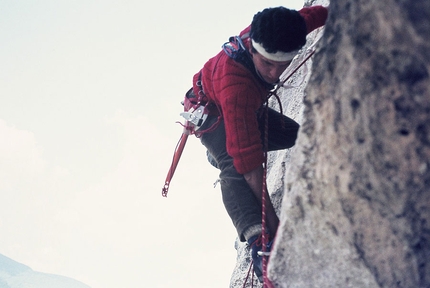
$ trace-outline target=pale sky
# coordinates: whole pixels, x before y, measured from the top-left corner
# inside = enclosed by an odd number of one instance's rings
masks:
[[[190,137],[166,199],[160,195],[174,149],[182,131],[180,124],[181,99],[191,85],[192,77],[209,57],[214,56],[229,36],[236,35],[249,24],[254,14],[266,7],[281,6],[299,9],[303,1],[203,1],[136,1],[46,0],[34,1],[0,0],[0,253],[26,265],[37,271],[71,277],[95,288],[144,287],[227,287],[236,261],[235,241],[236,232],[222,205],[220,188],[212,188],[219,172],[206,162],[205,151],[197,139]]]

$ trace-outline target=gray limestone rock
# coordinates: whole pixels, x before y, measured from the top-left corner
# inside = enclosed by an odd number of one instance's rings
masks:
[[[386,1],[382,2],[354,1],[331,1],[330,14],[320,48],[314,59],[313,72],[306,90],[302,128],[286,176],[280,226],[268,273],[276,287],[430,287],[430,281],[430,95],[429,91],[430,43],[430,3],[426,1]]]

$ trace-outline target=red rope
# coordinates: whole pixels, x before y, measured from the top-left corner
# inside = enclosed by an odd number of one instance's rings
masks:
[[[295,72],[303,66],[305,62],[311,58],[315,52],[315,50],[312,50],[309,54],[309,55],[305,57],[305,58],[290,74],[278,85],[277,86],[274,91],[272,91],[269,95],[269,99],[271,95],[276,95],[276,93],[291,77]]]
[[[265,127],[264,142],[264,146],[266,149],[264,152],[263,172],[263,176],[262,199],[262,253],[266,252],[268,240],[268,235],[266,232],[266,201],[267,185],[266,181],[267,177],[267,158],[268,136],[268,108],[266,105],[265,118]],[[263,256],[263,286],[264,288],[267,281],[268,281],[267,274],[267,256]]]
[[[165,183],[162,189],[162,195],[163,197],[167,197],[167,195],[169,187],[171,180],[172,179],[177,166],[185,145],[187,141],[188,135],[186,132],[184,132],[178,142],[174,153],[172,163],[166,177]]]
[[[268,101],[271,96],[275,96],[279,103],[282,114],[282,107],[280,99],[276,92],[282,87],[285,82],[301,67],[302,67],[307,60],[313,55],[315,51],[313,51],[281,82],[281,85],[278,85],[277,88],[268,95],[266,103],[265,119],[265,123],[264,146],[266,149],[264,152],[263,173],[262,201],[262,251],[264,255],[267,249],[267,245],[269,241],[269,234],[265,232],[267,231],[266,218],[266,201],[270,201],[270,199],[267,199],[268,192],[266,180],[267,180],[267,164],[268,132]],[[262,256],[263,258],[263,288],[272,288],[273,286],[267,275],[268,256]]]
[[[241,287],[244,288],[245,288],[247,282],[253,267],[253,262],[252,259],[246,276],[243,286]],[[253,275],[252,273],[251,280],[251,285],[253,285]]]

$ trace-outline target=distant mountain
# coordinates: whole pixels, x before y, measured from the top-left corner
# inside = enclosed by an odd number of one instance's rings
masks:
[[[0,288],[90,288],[90,287],[76,280],[67,277],[33,271],[30,267],[17,262],[1,254],[0,255]]]

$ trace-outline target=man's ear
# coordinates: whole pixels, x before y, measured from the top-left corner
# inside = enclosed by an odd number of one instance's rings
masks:
[[[248,49],[250,56],[253,57],[253,49],[251,45]]]

